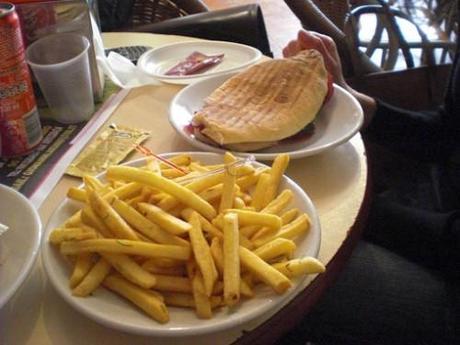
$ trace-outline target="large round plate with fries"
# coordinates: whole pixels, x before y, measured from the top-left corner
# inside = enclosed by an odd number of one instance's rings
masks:
[[[212,153],[191,152],[163,154],[161,160],[146,158],[113,167],[97,178],[87,178],[79,189],[69,190],[69,196],[54,213],[47,226],[42,249],[44,267],[52,284],[63,298],[79,311],[96,321],[109,327],[137,334],[156,336],[184,336],[210,333],[238,326],[272,311],[297,294],[307,285],[307,274],[321,273],[325,268],[316,258],[319,250],[321,234],[319,221],[314,205],[306,193],[292,180],[283,174],[289,160],[287,156],[279,156],[270,167],[249,159],[243,159]],[[114,227],[112,221],[116,222],[113,212],[130,225]],[[90,215],[92,210],[104,224],[112,224],[104,229]],[[128,187],[139,183],[143,180],[141,188]],[[93,282],[98,276],[102,285]],[[229,201],[232,209],[223,205]],[[95,250],[98,254],[84,254]],[[81,216],[74,215],[82,209]],[[89,286],[98,287],[88,291]],[[136,300],[140,307],[131,302]]]

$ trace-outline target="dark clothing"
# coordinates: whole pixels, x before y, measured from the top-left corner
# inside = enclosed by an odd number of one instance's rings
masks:
[[[460,344],[460,65],[458,46],[446,95],[445,103],[438,113],[429,113],[406,111],[378,101],[378,109],[370,125],[362,134],[369,146],[369,157],[375,194],[364,235],[338,279],[296,329],[283,337],[278,344],[305,344],[308,340],[315,344],[428,344]]]
[[[448,85],[444,104],[437,113],[408,111],[377,101],[377,110],[372,121],[363,133],[365,140],[383,146],[392,153],[387,161],[379,163],[373,178],[376,184],[376,192],[380,201],[373,207],[384,208],[373,214],[381,213],[383,217],[372,219],[366,232],[366,238],[393,250],[399,248],[398,252],[429,267],[439,269],[451,276],[460,277],[460,228],[455,228],[456,219],[460,219],[460,61],[459,42],[453,63],[451,75]],[[375,153],[374,161],[385,158]]]

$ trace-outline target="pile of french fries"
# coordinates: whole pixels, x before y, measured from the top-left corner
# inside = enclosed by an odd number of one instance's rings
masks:
[[[82,203],[82,208],[50,233],[49,240],[72,265],[69,285],[74,296],[85,297],[102,286],[129,300],[157,322],[166,323],[170,320],[167,306],[193,308],[198,318],[211,319],[214,309],[225,307],[231,308],[244,300],[254,296],[257,284],[267,284],[278,294],[283,294],[292,286],[294,278],[307,274],[324,272],[325,266],[313,257],[292,258],[296,248],[295,240],[309,232],[310,218],[295,208],[288,208],[294,195],[290,189],[279,191],[281,180],[289,161],[289,155],[280,154],[270,167],[256,167],[226,152],[222,165],[204,165],[187,155],[178,155],[167,161],[149,158],[143,167],[113,166],[108,169],[104,182],[90,176],[85,176],[83,188],[69,188],[68,197]]]

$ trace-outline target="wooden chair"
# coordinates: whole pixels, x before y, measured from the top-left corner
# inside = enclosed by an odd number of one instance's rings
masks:
[[[344,70],[344,75],[352,86],[358,90],[396,105],[416,110],[434,108],[442,102],[443,94],[450,70],[451,64],[435,65],[432,56],[433,42],[429,42],[423,32],[419,31],[421,38],[419,45],[410,45],[404,37],[395,21],[397,16],[405,16],[400,11],[388,7],[383,1],[377,0],[377,4],[363,4],[362,0],[353,9],[348,0],[284,0],[306,29],[321,32],[333,38],[336,43]],[[391,39],[387,42],[382,42],[382,35],[379,28],[365,52],[361,51],[360,47],[358,18],[365,13],[376,13],[382,22],[383,27],[387,28]],[[414,67],[413,58],[410,50],[415,47],[425,49],[426,58],[423,66]],[[377,47],[383,47],[391,50],[381,65],[372,61],[370,57]],[[400,70],[394,70],[394,58],[398,56],[399,51],[403,52],[407,68]],[[404,19],[409,20],[406,15]]]
[[[285,0],[285,2],[291,10],[298,18],[305,29],[323,33],[333,38],[337,46],[338,52],[341,58],[343,70],[345,77],[349,77],[380,71],[381,69],[364,54],[352,47],[343,30],[346,18],[350,8],[347,0],[338,0],[336,1],[322,0],[313,1],[309,0]]]
[[[117,0],[98,0],[98,8],[102,31],[125,31],[142,25],[156,23],[166,20],[185,16],[197,13],[207,12],[209,8],[200,0],[125,0],[121,1]]]

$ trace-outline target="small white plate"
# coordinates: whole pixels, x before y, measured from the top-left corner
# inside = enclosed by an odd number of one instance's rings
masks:
[[[291,158],[298,158],[313,155],[319,153],[348,141],[361,128],[363,121],[363,113],[360,105],[353,96],[339,86],[334,85],[334,92],[332,97],[321,109],[314,122],[314,130],[311,135],[297,136],[283,140],[276,145],[272,147],[254,152],[233,152],[237,155],[242,156],[254,155],[257,160],[272,160],[280,153],[289,153]],[[204,99],[225,81],[236,73],[215,76],[195,83],[184,88],[175,96],[170,105],[169,114],[169,121],[179,135],[195,147],[202,150],[220,153],[228,151],[217,146],[211,145],[199,140],[190,129],[190,124],[195,112],[202,107]]]
[[[283,295],[278,295],[269,288],[260,286],[256,290],[256,295],[253,299],[244,300],[236,309],[231,312],[224,308],[215,312],[212,319],[206,320],[198,319],[193,310],[180,308],[168,307],[170,314],[170,322],[163,325],[151,319],[130,303],[103,288],[97,289],[90,297],[82,298],[72,296],[68,284],[71,268],[60,254],[58,250],[49,243],[47,239],[52,229],[59,225],[81,207],[80,203],[65,199],[49,220],[45,233],[45,238],[42,248],[43,265],[52,284],[63,298],[75,308],[92,319],[109,327],[136,334],[175,337],[209,333],[237,326],[261,315],[276,307],[285,300],[299,293],[302,289],[303,279],[296,280],[294,286]],[[292,180],[285,176],[282,180],[281,189],[289,188],[293,191],[294,197],[290,207],[297,207],[301,211],[308,214],[312,222],[310,230],[307,235],[297,241],[298,246],[294,256],[310,256],[317,257],[319,250],[321,238],[321,233],[319,220],[315,207],[306,193]],[[193,152],[189,153],[194,160],[198,160],[205,164],[217,164],[223,161],[222,155],[212,153]],[[143,159],[126,163],[132,166],[138,166],[143,163]],[[169,157],[179,153],[162,154],[162,157]],[[255,167],[263,164],[255,162]]]
[[[179,84],[189,84],[208,77],[230,72],[237,71],[247,67],[259,60],[262,55],[260,51],[250,46],[235,43],[220,41],[186,41],[162,46],[148,51],[140,57],[137,64],[140,69],[151,76],[165,82]],[[191,75],[181,76],[176,76],[164,75],[168,70],[195,51],[197,51],[206,55],[224,54],[223,60],[219,64],[204,72]]]
[[[0,184],[0,222],[10,227],[4,234],[0,236],[0,309],[3,307],[18,289],[28,275],[32,267],[39,250],[41,235],[41,221],[37,211],[27,198],[12,188]]]

